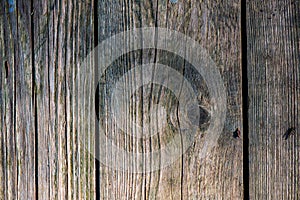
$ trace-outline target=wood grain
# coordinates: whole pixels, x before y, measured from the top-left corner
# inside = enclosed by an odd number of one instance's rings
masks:
[[[78,88],[85,86],[77,78],[82,71],[80,71],[81,63],[93,47],[93,5],[92,1],[81,2],[75,1],[34,1],[34,23],[35,45],[34,52],[35,60],[34,67],[36,71],[37,124],[38,136],[38,199],[94,199],[95,193],[94,182],[94,159],[84,146],[81,135],[84,131],[88,133],[91,126],[87,119],[88,113],[85,113],[85,108],[86,102],[82,102],[78,95]]]
[[[299,1],[294,1],[287,0],[283,1],[247,1],[248,66],[249,92],[249,138],[250,192],[250,199],[300,199],[299,167],[300,165],[299,156],[299,102],[300,98],[299,81],[299,43],[300,29]],[[283,137],[286,131],[291,127],[295,127],[296,134],[290,136],[287,140]]]
[[[239,199],[243,198],[242,157],[242,139],[235,139],[232,135],[236,128],[243,129],[241,121],[241,95],[240,26],[240,1],[220,2],[208,1],[210,2],[188,1],[172,4],[168,1],[99,1],[98,13],[99,33],[99,42],[103,41],[113,35],[122,31],[143,27],[152,26],[164,27],[179,31],[198,41],[208,52],[217,65],[227,88],[228,100],[227,106],[228,108],[224,130],[219,139],[217,145],[205,160],[200,161],[201,143],[201,132],[197,133],[197,140],[185,155],[167,168],[149,173],[136,174],[132,171],[126,172],[120,172],[102,164],[99,171],[100,187],[100,199]],[[108,70],[105,79],[101,78],[107,86],[103,88],[104,100],[106,95],[106,103],[110,101],[109,94],[113,89],[113,83],[130,69],[132,69],[142,63],[164,63],[174,67],[181,72],[185,71],[187,64],[178,60],[174,55],[155,49],[144,49],[146,50],[135,51],[120,58],[110,67],[115,69]],[[141,140],[122,133],[117,126],[112,124],[108,129],[107,133],[120,148],[124,148],[134,152],[146,152],[158,149],[166,143],[167,136],[172,138],[175,133],[169,130],[148,139]],[[143,109],[156,102],[172,102],[171,94],[160,87],[147,86],[137,92],[139,102],[128,108],[129,112],[138,113]],[[124,85],[129,89],[139,81],[140,74],[138,74]],[[206,87],[198,82],[198,91]],[[131,119],[124,119],[123,123],[132,123]],[[145,116],[137,119],[143,123]],[[161,123],[159,116],[156,120]],[[108,51],[107,56],[112,52]],[[106,112],[110,112],[109,108]]]
[[[31,25],[31,5],[23,1],[5,1],[1,6],[1,63],[2,67],[1,80],[1,155],[1,169],[2,173],[0,182],[2,183],[0,199],[34,199],[36,190],[35,185],[35,139],[34,118],[33,85],[32,54],[32,45],[27,42],[32,40]]]
[[[175,5],[170,4],[170,11],[168,15],[167,28],[174,28],[184,33],[198,41],[208,52],[211,57],[219,68],[221,74],[227,90],[228,99],[227,108],[227,115],[223,132],[218,140],[218,144],[209,157],[202,163],[197,162],[199,158],[197,155],[200,151],[200,142],[195,144],[193,150],[184,156],[183,168],[184,170],[183,175],[184,177],[182,185],[182,199],[240,199],[243,197],[242,160],[242,140],[237,140],[232,137],[232,132],[239,126],[242,130],[241,103],[241,74],[240,51],[240,3],[239,1],[221,2],[210,1],[206,2],[189,1],[184,3],[179,2]]]
[[[300,93],[299,80],[300,60],[299,55],[300,3],[292,0],[246,1],[248,95],[249,103],[248,113],[249,147],[243,147],[243,139],[242,106],[241,17],[241,2],[237,0],[223,1],[209,1],[189,0],[172,3],[168,0],[121,1],[117,0],[108,1],[40,0],[3,0],[0,6],[0,158],[0,199],[190,199],[243,199],[244,193],[243,166],[243,148],[249,148],[249,187],[251,199],[300,199],[299,166],[299,108]],[[143,27],[160,27],[178,31],[195,40],[206,50],[217,66],[225,85],[227,96],[227,111],[224,128],[216,145],[207,157],[200,159],[206,129],[210,122],[209,109],[213,106],[207,85],[201,75],[195,71],[192,65],[184,59],[170,52],[154,48],[148,48],[132,51],[121,56],[109,66],[105,74],[101,76],[93,57],[88,56],[94,49],[94,41],[102,42],[114,35],[126,30],[136,30]],[[170,89],[151,83],[133,92],[134,86],[143,81],[143,73],[135,69],[140,65],[150,63],[163,64],[174,68],[192,83],[194,91],[199,97],[198,102],[207,112],[203,111],[200,126],[192,146],[172,164],[156,171],[147,172],[146,156],[140,166],[131,165],[128,171],[121,171],[101,163],[96,170],[95,161],[95,144],[101,146],[103,141],[95,141],[97,132],[105,130],[107,135],[118,148],[135,153],[144,153],[159,150],[178,134],[182,137],[178,112],[178,101]],[[125,109],[130,115],[116,123],[105,119],[113,112],[112,102],[121,102],[113,96],[114,86],[131,69],[132,75],[126,77],[123,87],[130,91],[131,102]],[[153,119],[149,117],[150,107],[159,103],[166,108],[169,118],[163,130],[149,138],[138,138],[128,134],[133,123],[145,124],[154,119],[157,127],[163,126],[163,116],[157,109]],[[108,58],[113,56],[117,49],[112,46],[101,50]],[[233,133],[238,128],[242,131],[241,138],[234,138]],[[154,71],[148,74],[153,78],[158,65],[152,64]],[[117,123],[125,124],[128,129],[121,130]],[[152,36],[159,39],[163,36],[154,31]],[[294,133],[286,137],[286,133],[294,127]],[[135,173],[138,166],[143,169],[142,173]],[[111,158],[113,154],[108,151],[105,158]],[[99,93],[94,93],[99,80]],[[187,49],[179,40],[180,48]],[[95,122],[106,126],[99,128]],[[150,162],[162,162],[159,158]],[[115,165],[119,161],[112,158]]]

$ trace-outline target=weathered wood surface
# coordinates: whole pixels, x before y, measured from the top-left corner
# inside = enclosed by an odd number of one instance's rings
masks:
[[[81,142],[80,134],[88,132],[91,125],[84,122],[90,114],[85,112],[85,106],[90,102],[82,102],[78,92],[84,85],[84,81],[76,79],[83,73],[80,65],[82,61],[94,46],[93,19],[93,1],[45,1],[33,0],[34,32],[34,68],[36,72],[36,100],[37,118],[38,156],[37,160],[38,168],[38,184],[37,186],[39,199],[95,199],[94,163],[94,159],[89,152],[87,152]]]
[[[243,133],[242,115],[241,10],[241,2],[236,0],[224,1],[200,1],[196,0],[178,1],[175,5],[166,0],[149,1],[108,1],[36,0],[26,1],[2,0],[0,6],[0,109],[0,199],[242,199],[244,194],[244,184],[248,185],[243,178],[243,147],[243,134],[240,139],[233,138],[233,131],[239,127]],[[199,103],[211,106],[207,87],[200,76],[189,71],[189,64],[170,53],[153,49],[136,50],[121,57],[111,66],[105,77],[97,77],[93,67],[94,58],[85,59],[86,65],[81,63],[93,49],[95,39],[99,43],[120,32],[148,26],[155,26],[176,30],[196,40],[209,54],[216,64],[225,84],[227,95],[227,114],[224,129],[217,144],[206,158],[201,160],[202,137],[205,136],[205,123],[201,130],[197,132],[195,143],[173,164],[160,170],[146,173],[122,172],[102,164],[96,168],[94,157],[96,117],[94,110],[95,103],[99,103],[101,115],[110,112],[110,104],[108,100],[114,88],[113,83],[129,70],[143,63],[161,63],[174,67],[196,85],[196,90],[205,99]],[[249,187],[251,199],[300,199],[299,168],[299,102],[300,98],[299,85],[299,40],[300,8],[299,1],[285,0],[270,0],[268,1],[247,1],[247,47],[249,107]],[[161,148],[168,140],[176,135],[176,129],[169,128],[151,138],[139,139],[132,137],[113,124],[106,127],[110,136],[118,147],[137,152],[147,152]],[[149,84],[136,92],[136,102],[128,109],[135,120],[145,124],[148,110],[152,104],[160,103],[171,109],[177,104],[171,93],[164,88]],[[95,102],[94,96],[96,77],[107,87],[102,88],[100,102]],[[124,85],[128,88],[137,83],[141,74],[137,74]],[[285,133],[290,127],[295,127],[295,134],[283,139]],[[162,123],[161,115],[157,113],[157,126]],[[132,123],[131,119],[124,119],[123,123]],[[210,118],[204,115],[204,122]],[[153,36],[160,37],[153,31]],[[102,144],[100,140],[96,144]]]
[[[168,1],[147,1],[99,1],[98,20],[99,43],[113,35],[123,31],[144,27],[152,26],[164,27],[181,32],[199,42],[202,47],[206,49],[217,65],[227,88],[228,101],[227,105],[228,109],[224,129],[219,139],[218,144],[204,160],[200,160],[201,147],[201,135],[206,133],[199,131],[194,144],[187,152],[173,164],[163,169],[149,173],[137,174],[132,171],[122,172],[101,164],[99,177],[100,183],[100,199],[243,199],[243,180],[242,176],[243,164],[243,144],[242,139],[236,139],[232,137],[233,131],[237,128],[243,129],[242,125],[241,80],[241,39],[240,10],[241,6],[239,1],[216,2],[212,1],[201,2],[195,0],[189,1],[180,1],[176,4],[172,4]],[[114,88],[114,79],[118,79],[124,73],[143,63],[162,63],[178,69],[183,74],[188,64],[179,61],[173,54],[168,54],[159,50],[147,49],[134,51],[117,60],[112,67],[118,68],[113,70],[109,70],[106,76],[107,87],[105,93],[110,93]],[[166,135],[173,138],[175,134],[170,130],[166,130],[153,137],[145,139],[140,139],[128,136],[128,132],[123,135],[114,124],[109,124],[108,133],[118,147],[132,151],[146,152],[158,149],[167,144]],[[162,103],[166,101],[171,103],[171,95],[159,87],[149,85],[144,87],[136,94],[139,100],[132,107],[128,107],[129,112],[138,113],[144,108],[149,108],[149,104]],[[126,82],[125,87],[130,88],[137,83],[141,75],[137,74]],[[200,92],[204,87],[200,77],[194,76],[194,84],[198,84]],[[134,123],[128,117],[119,123]],[[163,122],[158,113],[158,124]],[[147,124],[145,116],[141,123]],[[134,120],[139,120],[143,117],[139,116]],[[113,49],[108,56],[114,53]],[[204,98],[210,98],[204,94]],[[153,37],[157,33],[153,32]]]
[[[251,199],[300,199],[300,164],[299,155],[300,149],[299,142],[300,124],[299,117],[300,109],[299,105],[300,97],[299,77],[300,71],[299,43],[300,33],[300,6],[299,1],[286,0],[282,1],[247,1],[248,65],[249,93],[249,133],[250,195]],[[295,127],[296,133],[285,140],[284,135],[287,130],[292,127]]]
[[[1,32],[1,74],[0,72],[1,88],[0,100],[1,106],[1,139],[0,156],[1,160],[0,185],[1,183],[0,196],[1,199],[34,199],[36,191],[35,158],[35,144],[34,111],[33,83],[32,54],[32,47],[30,42],[33,38],[31,30],[31,5],[26,1],[8,1],[6,2],[1,2],[0,20]]]
[[[93,20],[93,1],[17,1],[1,1],[0,24],[1,52],[0,56],[1,66],[0,80],[1,84],[0,100],[1,106],[0,163],[0,199],[95,199],[95,191],[94,158],[84,148],[80,143],[79,133],[87,132],[94,126],[82,122],[90,114],[85,112],[85,106],[94,102],[79,102],[76,92],[78,83],[75,77],[79,74],[80,63],[92,49],[94,45]]]

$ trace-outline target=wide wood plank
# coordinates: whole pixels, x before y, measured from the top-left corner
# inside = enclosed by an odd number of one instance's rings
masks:
[[[260,1],[247,1],[248,66],[249,104],[249,134],[250,196],[251,199],[299,199],[300,195],[299,168],[300,164],[299,157],[300,148],[299,143],[300,124],[299,117],[300,109],[299,105],[300,97],[299,77],[300,69],[299,45],[300,27],[300,5],[299,1],[286,0]],[[291,127],[295,127],[295,134],[290,136],[286,139],[284,135]]]
[[[106,41],[109,37],[122,31],[145,27],[158,27],[167,28],[178,31],[197,41],[208,53],[215,63],[222,77],[226,89],[227,99],[227,111],[224,128],[218,139],[217,144],[206,157],[201,159],[203,144],[203,137],[206,138],[205,126],[197,132],[194,143],[185,154],[169,166],[150,172],[146,156],[140,166],[133,166],[125,171],[115,170],[119,161],[116,157],[109,166],[102,162],[100,168],[98,178],[100,182],[100,199],[243,199],[243,179],[242,175],[243,165],[243,146],[242,138],[233,138],[233,132],[238,128],[243,130],[242,124],[241,79],[240,7],[240,1],[217,2],[213,1],[200,2],[195,0],[183,1],[174,4],[169,1],[99,1],[98,2],[98,21],[99,43]],[[199,101],[200,105],[208,108],[212,105],[206,84],[201,76],[193,71],[188,63],[171,53],[152,48],[150,49],[136,50],[119,57],[108,69],[105,76],[101,77],[101,72],[99,78],[102,87],[100,91],[100,124],[104,125],[107,137],[120,148],[130,152],[144,153],[158,150],[166,145],[168,141],[180,133],[176,132],[177,119],[170,119],[174,126],[167,126],[164,131],[149,138],[138,138],[129,134],[133,123],[147,124],[147,114],[152,106],[161,103],[171,111],[176,103],[173,94],[164,87],[149,84],[135,91],[135,86],[141,83],[145,74],[134,69],[141,64],[154,63],[164,64],[172,67],[185,76],[193,83],[196,93],[202,95]],[[135,100],[125,108],[130,115],[114,123],[110,121],[109,115],[115,111],[113,101],[122,104],[122,99],[115,100],[110,96],[114,94],[115,85],[120,79],[124,81],[122,87],[128,90],[128,96],[133,95]],[[100,50],[101,53],[109,58],[113,57],[119,48],[117,39],[114,44]],[[154,119],[158,127],[162,127],[164,116],[156,110]],[[114,154],[106,150],[106,154],[99,154],[108,159]],[[160,39],[165,36],[153,31],[153,37]],[[135,173],[138,167],[143,169],[142,173]],[[129,76],[124,76],[130,69],[133,73]],[[185,46],[178,40],[179,49]],[[120,126],[124,126],[125,130],[120,130]],[[133,41],[127,40],[129,46]],[[160,162],[153,159],[151,163]],[[143,46],[143,40],[138,40]],[[155,70],[149,74],[155,75]],[[203,114],[204,122],[207,116]]]

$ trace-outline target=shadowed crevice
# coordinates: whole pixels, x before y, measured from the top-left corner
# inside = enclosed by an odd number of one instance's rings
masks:
[[[243,118],[242,116],[243,124],[243,172],[244,194],[244,198],[245,200],[250,199],[249,186],[249,132],[249,128],[248,107],[249,107],[248,103],[248,95],[249,97],[248,88],[248,81],[247,50],[247,12],[246,14],[247,8],[247,0],[242,0],[241,3],[241,39],[242,55],[241,53],[242,61],[242,102]]]

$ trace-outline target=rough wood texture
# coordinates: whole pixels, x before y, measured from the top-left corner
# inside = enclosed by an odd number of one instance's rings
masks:
[[[34,111],[33,92],[32,88],[33,84],[32,55],[32,47],[29,41],[33,40],[31,30],[31,8],[27,1],[12,1],[6,1],[1,3],[1,66],[1,93],[0,97],[1,107],[1,152],[1,171],[0,180],[1,184],[0,195],[0,199],[34,199],[36,190],[35,185],[35,146]]]
[[[180,1],[176,4],[172,4],[168,1],[115,1],[99,1],[98,16],[99,43],[112,35],[122,31],[141,27],[154,26],[164,27],[179,31],[196,40],[205,48],[216,63],[227,88],[228,101],[227,105],[228,109],[224,130],[219,139],[217,145],[205,160],[200,161],[201,143],[201,131],[197,134],[195,143],[184,156],[168,167],[154,172],[138,174],[130,172],[124,172],[116,171],[101,164],[99,177],[100,181],[100,199],[243,199],[242,156],[242,139],[236,139],[232,137],[234,129],[238,128],[242,129],[241,108],[241,88],[240,31],[240,1],[218,2],[213,1],[203,2],[194,0],[190,1]],[[103,89],[105,94],[109,95],[114,86],[112,83],[126,72],[142,63],[164,63],[177,68],[183,74],[187,64],[183,62],[181,64],[174,56],[158,50],[147,49],[132,52],[118,59],[112,67],[121,67],[121,69],[109,70],[106,76],[107,88]],[[174,134],[170,129],[154,137],[142,140],[130,136],[120,132],[113,123],[108,129],[108,134],[120,148],[124,148],[132,151],[145,152],[158,149],[166,143],[166,135],[173,138]],[[171,96],[160,87],[146,86],[136,94],[138,98],[137,103],[128,108],[129,112],[138,113],[153,103],[171,102]],[[137,83],[140,75],[138,74],[125,84],[125,87],[130,88]],[[194,80],[200,86],[199,91],[206,86]],[[123,123],[131,123],[131,119],[124,119]],[[144,118],[140,116],[134,119],[139,120]],[[161,123],[160,115],[157,123]]]
[[[38,199],[94,199],[95,194],[94,167],[94,159],[86,150],[81,140],[81,134],[89,131],[91,125],[84,122],[88,115],[85,111],[86,102],[82,102],[78,92],[79,88],[85,86],[76,78],[85,73],[81,71],[81,63],[93,47],[93,5],[92,1],[45,1],[34,0],[33,5],[35,45],[34,52],[35,60],[34,67],[36,71],[36,89],[37,115],[38,149]],[[86,74],[87,78],[92,75]]]
[[[89,115],[85,110],[85,106],[95,104],[91,102],[82,102],[76,95],[78,91],[76,87],[80,64],[93,47],[93,5],[92,1],[79,2],[75,1],[16,1],[10,0],[1,3],[0,21],[1,69],[0,77],[1,87],[0,94],[1,114],[0,127],[1,131],[0,138],[0,199],[95,199],[94,159],[81,141],[81,133],[87,134],[93,131],[93,125],[84,122]],[[92,141],[87,141],[87,145],[93,145]]]
[[[299,81],[299,68],[300,64],[299,51],[300,26],[299,1],[285,0],[283,1],[276,0],[272,1],[247,1],[248,61],[249,97],[249,148],[250,152],[249,156],[250,162],[250,199],[300,199],[300,184],[299,180],[300,174],[299,168],[300,164],[299,155],[300,150],[299,141],[300,126],[299,115],[300,111],[299,102],[300,98]],[[295,127],[296,133],[285,140],[284,135],[287,130],[292,127]]]
[[[219,1],[179,0],[173,4],[168,0],[121,1],[91,0],[86,1],[66,0],[1,0],[0,8],[0,199],[179,199],[242,199],[244,194],[243,165],[243,133],[239,139],[232,136],[237,127],[243,132],[242,121],[241,15],[241,4],[239,0]],[[267,1],[249,0],[247,4],[247,44],[249,108],[249,187],[251,199],[300,199],[299,166],[299,109],[300,91],[299,83],[300,49],[299,45],[300,5],[299,0],[271,0]],[[101,163],[96,169],[94,157],[98,152],[94,152],[95,142],[101,147],[102,141],[94,141],[97,126],[96,113],[105,128],[107,136],[120,148],[128,151],[143,153],[158,150],[166,145],[175,135],[184,135],[177,129],[181,127],[177,100],[171,91],[159,85],[149,84],[132,93],[131,102],[125,109],[131,115],[119,121],[130,128],[122,130],[105,118],[111,114],[113,102],[121,102],[113,96],[114,86],[129,70],[133,70],[132,76],[126,77],[123,88],[132,89],[143,80],[143,74],[133,69],[141,64],[158,63],[170,66],[182,74],[194,85],[193,90],[199,97],[199,104],[203,107],[202,120],[193,145],[171,165],[156,171],[147,172],[146,156],[140,166],[133,166],[126,172],[115,170]],[[216,64],[225,84],[227,95],[227,112],[224,129],[217,143],[208,156],[201,160],[201,152],[205,130],[210,122],[209,109],[214,105],[203,77],[195,72],[189,62],[169,52],[152,48],[133,51],[119,57],[99,80],[99,92],[95,95],[97,72],[94,57],[87,57],[94,47],[94,40],[101,42],[120,32],[148,26],[167,28],[178,31],[196,40],[209,54]],[[132,123],[146,124],[152,120],[148,116],[151,106],[161,104],[167,108],[168,124],[159,134],[143,139],[128,135]],[[164,115],[156,110],[154,119],[158,128],[163,126]],[[106,57],[112,57],[116,48],[105,48]],[[141,167],[144,173],[134,173],[135,168]],[[163,37],[154,31],[152,37]],[[112,154],[108,153],[105,158],[111,158]],[[94,38],[95,29],[99,34]],[[183,49],[186,45],[178,42]],[[95,102],[95,96],[100,98]],[[158,159],[152,162],[162,162]]]

